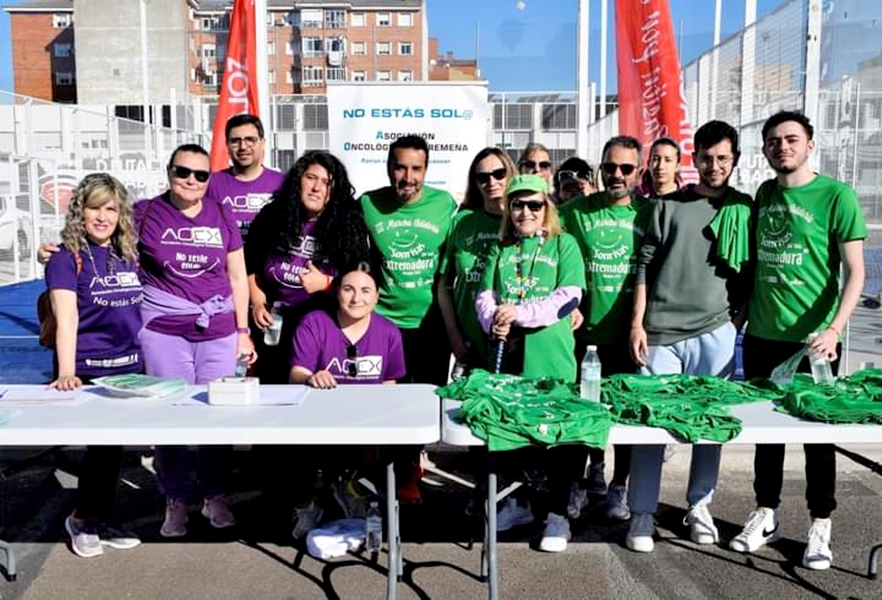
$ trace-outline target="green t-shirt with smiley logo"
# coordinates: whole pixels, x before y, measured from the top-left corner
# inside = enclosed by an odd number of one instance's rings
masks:
[[[629,337],[636,269],[636,255],[651,213],[652,201],[636,195],[629,206],[610,205],[606,191],[585,197],[580,197],[563,205],[560,210],[561,222],[567,232],[575,238],[582,252],[587,286],[581,307],[585,320],[577,335],[588,343],[599,344],[627,344]]]
[[[782,341],[801,341],[810,333],[823,330],[832,322],[839,305],[839,272],[841,261],[839,243],[865,239],[867,230],[858,199],[853,189],[841,182],[818,174],[811,182],[799,187],[784,188],[774,180],[768,180],[757,190],[755,207],[757,222],[756,241],[757,262],[753,289],[748,308],[748,333],[761,338]]]
[[[521,304],[544,300],[557,289],[570,286],[585,289],[584,267],[579,247],[573,237],[564,232],[548,240],[538,236],[523,239],[516,243],[498,244],[491,249],[482,277],[481,290],[495,291],[498,304]],[[574,336],[570,326],[570,319],[567,314],[553,324],[545,327],[524,330],[524,371],[519,374],[528,377],[552,377],[571,382],[576,381],[575,345]]]
[[[411,204],[401,204],[390,186],[363,194],[360,201],[373,246],[382,257],[383,282],[380,289],[376,312],[392,321],[398,327],[404,329],[417,329],[433,303],[435,278],[457,205],[452,196],[445,191],[424,186],[422,198]]]
[[[446,273],[453,283],[453,294],[454,308],[459,326],[477,356],[487,356],[487,338],[477,321],[475,301],[480,288],[482,276],[491,248],[498,244],[501,216],[490,214],[482,210],[469,209],[458,214],[455,218],[440,269],[440,273]]]

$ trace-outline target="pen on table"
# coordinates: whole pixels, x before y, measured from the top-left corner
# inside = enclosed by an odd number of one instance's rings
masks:
[[[0,391],[0,399],[2,399],[6,394],[8,390],[9,389],[2,389],[4,390]]]

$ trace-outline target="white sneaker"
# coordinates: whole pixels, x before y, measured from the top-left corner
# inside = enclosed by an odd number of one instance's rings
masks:
[[[578,483],[573,483],[570,492],[569,500],[567,508],[567,515],[570,519],[577,520],[581,516],[581,512],[588,504],[587,490],[581,489]]]
[[[690,539],[697,544],[716,544],[719,540],[719,535],[718,530],[706,505],[699,505],[690,507],[684,520],[684,525],[688,525],[690,532]]]
[[[626,546],[631,550],[637,552],[652,552],[654,548],[653,536],[655,531],[654,515],[650,513],[633,514],[626,538]]]
[[[553,513],[549,513],[546,522],[546,526],[541,540],[539,546],[540,551],[558,553],[566,550],[567,544],[571,537],[569,522],[566,517]]]
[[[814,519],[811,527],[808,533],[808,540],[806,549],[803,558],[803,566],[810,569],[817,570],[824,570],[829,569],[832,563],[832,552],[829,545],[830,541],[832,525],[831,519],[828,518],[824,519]]]
[[[627,504],[626,489],[625,485],[615,484],[610,484],[607,497],[607,507],[606,514],[608,519],[626,521],[631,517],[631,512]]]
[[[737,552],[754,552],[765,545],[781,538],[781,533],[778,518],[778,510],[765,507],[759,507],[750,513],[742,531],[730,541],[729,548]]]
[[[506,499],[506,505],[497,511],[497,532],[503,532],[518,526],[525,525],[533,522],[534,518],[530,505],[524,506],[519,505],[516,499],[510,497]]]

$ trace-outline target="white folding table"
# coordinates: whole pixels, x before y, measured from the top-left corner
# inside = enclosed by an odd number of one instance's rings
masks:
[[[785,413],[775,411],[771,401],[731,406],[732,414],[741,420],[742,430],[738,436],[725,444],[798,443],[822,443],[877,444],[882,437],[882,425],[834,425],[802,420]],[[496,520],[497,486],[496,473],[491,469],[488,475],[487,488],[487,505],[485,525],[485,547],[482,552],[481,567],[481,576],[487,579],[490,600],[498,599],[498,581]],[[442,402],[441,431],[442,442],[456,446],[483,446],[484,442],[473,435],[468,427],[459,420],[460,402],[444,398]],[[630,445],[683,443],[663,429],[640,426],[615,425],[610,430],[608,444],[626,444]],[[875,575],[877,554],[882,550],[882,545],[872,549],[869,561],[870,577]]]
[[[100,387],[86,393],[87,401],[76,405],[10,405],[0,398],[0,409],[15,413],[0,429],[0,444],[8,446],[87,445],[209,445],[225,444],[336,445],[424,445],[439,441],[439,402],[433,385],[342,385],[333,390],[309,390],[301,404],[294,406],[210,406],[201,402],[180,404],[181,397],[156,399],[108,397]],[[387,599],[395,599],[402,568],[398,509],[394,469],[391,463],[386,468],[388,563]],[[283,398],[298,390],[300,385],[261,386],[261,398]],[[207,400],[206,386],[192,386],[187,397],[203,401]],[[30,389],[42,391],[44,386],[5,386],[12,390]]]

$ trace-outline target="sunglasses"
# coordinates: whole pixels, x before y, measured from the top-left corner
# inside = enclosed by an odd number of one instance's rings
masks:
[[[526,160],[522,162],[521,161],[520,166],[522,169],[547,171],[551,169],[552,163],[548,161],[544,161],[538,162],[531,160]]]
[[[357,349],[355,345],[350,343],[347,347],[346,353],[349,360],[347,367],[347,374],[351,377],[356,377],[358,374],[358,368],[357,363],[358,353]]]
[[[254,146],[259,142],[261,138],[254,136],[247,136],[243,137],[235,137],[227,139],[230,146],[238,146],[243,144],[247,146]]]
[[[501,168],[493,171],[487,172],[475,172],[475,178],[479,184],[486,184],[490,182],[491,177],[497,181],[502,181],[506,176],[506,168]]]
[[[186,167],[178,165],[174,165],[171,170],[174,177],[180,179],[185,180],[189,178],[191,174],[193,175],[196,180],[201,183],[207,182],[210,176],[210,172],[205,170],[196,170]]]
[[[614,176],[618,170],[621,170],[622,175],[627,177],[633,173],[637,169],[636,165],[627,163],[621,164],[609,162],[601,163],[601,170],[608,176]]]
[[[521,211],[527,208],[532,212],[536,213],[544,209],[547,204],[543,201],[512,200],[510,204],[511,211]]]

